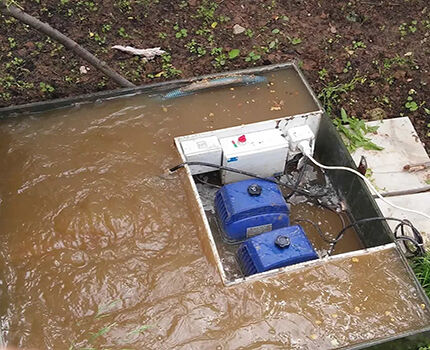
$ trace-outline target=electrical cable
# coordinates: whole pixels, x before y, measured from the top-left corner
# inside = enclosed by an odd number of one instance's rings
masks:
[[[316,231],[323,240],[327,243],[331,244],[335,244],[336,242],[335,240],[331,240],[326,237],[319,226],[315,223],[312,221],[308,219],[295,219],[291,221],[294,222],[300,223],[298,222],[305,222],[310,224],[314,227]]]
[[[343,236],[348,229],[361,224],[369,222],[378,221],[396,221],[401,223],[395,228],[394,236],[396,241],[398,240],[407,241],[411,242],[416,248],[415,252],[411,250],[404,244],[405,248],[408,252],[414,256],[425,255],[425,250],[423,244],[423,240],[421,235],[417,229],[413,225],[410,221],[391,217],[372,217],[358,220],[350,224],[343,227],[339,232],[336,237],[332,242],[327,254],[329,257],[333,252],[334,248],[337,243]],[[405,235],[404,230],[404,226],[410,227],[414,235],[414,238]],[[402,235],[397,234],[400,227]]]
[[[384,198],[376,189],[370,181],[363,175],[357,171],[351,168],[340,166],[327,166],[320,163],[312,157],[310,150],[308,145],[303,144],[299,144],[299,148],[303,153],[309,159],[316,165],[323,169],[330,170],[341,170],[348,171],[360,177],[371,189],[382,201],[391,206],[395,208],[403,211],[412,213],[420,215],[430,219],[430,215],[423,212],[411,209],[401,207],[392,203]]]
[[[268,178],[260,176],[256,174],[241,170],[211,163],[195,161],[185,162],[177,165],[169,169],[169,172],[174,172],[181,168],[185,167],[185,165],[190,165],[188,166],[196,165],[210,167],[217,169],[236,173],[250,177],[274,183],[278,185],[286,187],[291,190],[293,189],[293,186],[272,178]],[[305,196],[312,197],[321,197],[326,194],[320,194],[316,193],[314,194],[308,191],[299,188],[294,191]]]
[[[222,186],[215,184],[209,182],[204,180],[203,179],[200,175],[196,175],[196,179],[202,184],[208,185],[208,186],[216,188],[221,188]]]
[[[297,191],[298,188],[299,190],[299,186],[303,178],[306,166],[307,160],[307,158],[306,157],[304,164],[302,164],[302,168],[301,168],[296,181],[293,185],[293,189],[291,191],[285,198],[287,200],[289,200]]]

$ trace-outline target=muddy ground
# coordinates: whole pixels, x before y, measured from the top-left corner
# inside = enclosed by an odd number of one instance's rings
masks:
[[[357,1],[285,1],[242,1],[220,0],[215,1],[115,0],[94,1],[78,0],[27,0],[18,2],[25,11],[50,24],[88,49],[134,83],[138,84],[287,61],[293,59],[298,61],[315,91],[320,94],[326,107],[333,117],[338,116],[340,108],[344,108],[350,116],[369,119],[403,116],[411,118],[429,153],[430,149],[430,5],[427,0]],[[115,84],[109,81],[87,64],[45,36],[11,18],[1,16],[0,22],[0,107],[117,88]],[[147,63],[140,58],[111,49],[116,44],[145,48],[159,46],[168,53]],[[242,33],[234,34],[234,25],[241,26]]]

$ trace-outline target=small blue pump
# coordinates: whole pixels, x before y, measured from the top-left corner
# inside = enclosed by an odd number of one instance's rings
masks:
[[[216,193],[215,200],[215,206],[220,223],[226,239],[229,241],[239,241],[269,231],[288,226],[289,224],[289,209],[285,200],[277,184],[272,182],[259,179],[251,179],[225,185]]]
[[[301,226],[297,225],[286,227],[269,232],[264,233],[248,239],[240,245],[237,254],[238,261],[244,274],[248,276],[254,274],[307,261],[317,259],[318,256],[307,237]]]

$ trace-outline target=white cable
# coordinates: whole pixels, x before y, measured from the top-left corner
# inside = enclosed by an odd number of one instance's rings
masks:
[[[314,164],[323,169],[332,170],[342,170],[351,172],[360,177],[382,201],[391,206],[400,210],[420,215],[430,219],[430,215],[423,212],[401,207],[394,204],[387,200],[381,195],[367,178],[363,175],[357,171],[351,168],[340,166],[327,166],[320,163],[313,158],[311,154],[309,145],[306,141],[298,145],[298,147],[306,157],[307,156]]]

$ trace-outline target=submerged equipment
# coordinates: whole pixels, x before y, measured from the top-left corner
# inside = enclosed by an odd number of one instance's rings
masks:
[[[295,225],[267,232],[248,239],[240,245],[237,254],[237,258],[242,271],[246,276],[307,261],[318,259],[318,256],[303,230],[301,226]]]
[[[228,76],[219,78],[211,79],[206,79],[195,82],[183,87],[171,91],[164,95],[163,99],[171,99],[186,96],[194,93],[199,91],[211,88],[223,87],[231,85],[247,85],[261,83],[267,81],[267,78],[263,76],[249,75],[235,75],[233,76]]]
[[[284,227],[289,226],[289,208],[277,184],[259,179],[249,179],[225,185],[215,194],[215,207],[221,227],[227,241],[240,241],[245,239],[265,232]]]

